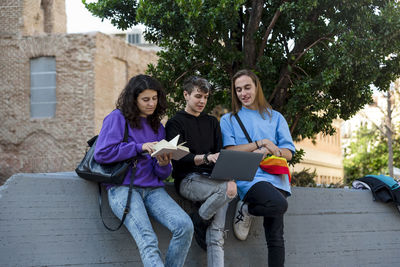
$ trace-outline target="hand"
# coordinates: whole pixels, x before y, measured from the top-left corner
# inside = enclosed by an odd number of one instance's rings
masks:
[[[282,156],[282,152],[273,142],[268,139],[262,139],[261,141],[257,141],[259,142],[261,147],[265,147],[267,150],[267,154],[271,154],[280,157]]]
[[[216,163],[217,160],[219,156],[219,152],[214,154],[209,154],[207,158],[210,163]]]
[[[161,167],[164,166],[168,165],[169,164],[172,157],[172,153],[166,154],[167,153],[160,155],[158,155],[156,156],[157,162]]]
[[[264,147],[260,147],[260,149],[253,150],[252,152],[257,153],[263,154],[263,158],[266,158],[264,157],[268,154],[268,150]]]
[[[231,199],[235,197],[237,193],[237,186],[235,182],[233,181],[229,181],[227,184],[227,190],[226,192],[228,197]]]
[[[144,143],[142,146],[142,151],[146,151],[150,154],[151,154],[155,151],[154,149],[154,145],[158,143],[156,142],[147,142],[149,143]]]

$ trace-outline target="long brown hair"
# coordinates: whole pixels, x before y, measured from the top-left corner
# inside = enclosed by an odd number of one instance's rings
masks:
[[[137,105],[137,99],[140,93],[147,89],[153,90],[157,92],[158,99],[156,108],[153,114],[147,116],[147,120],[153,130],[157,133],[160,125],[161,118],[165,113],[167,105],[166,96],[163,88],[159,82],[154,78],[147,75],[141,75],[143,74],[132,77],[119,96],[116,104],[116,108],[120,110],[132,128],[141,128],[140,119],[140,111]]]
[[[256,94],[254,102],[261,116],[264,118],[264,113],[267,113],[270,117],[272,108],[270,104],[266,100],[262,88],[261,83],[257,75],[250,70],[244,69],[239,71],[232,77],[231,84],[231,92],[232,104],[231,102],[232,110],[232,116],[238,113],[242,106],[241,102],[237,96],[235,86],[235,82],[238,78],[242,76],[249,76],[255,85],[256,89]]]

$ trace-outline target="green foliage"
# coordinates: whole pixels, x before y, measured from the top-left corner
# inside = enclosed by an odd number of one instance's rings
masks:
[[[293,173],[291,179],[291,183],[293,186],[306,187],[316,187],[316,183],[314,179],[317,175],[316,170],[315,170],[312,172],[310,172],[310,169],[305,169],[305,167],[302,171]]]
[[[367,127],[362,127],[357,131],[356,136],[349,146],[345,151],[344,160],[344,167],[346,183],[351,184],[353,180],[360,178],[368,174],[377,174],[375,175],[383,174],[388,175],[388,148],[386,139],[377,128],[368,129]],[[398,136],[393,139],[393,159],[394,166],[400,166],[400,137]]]
[[[296,151],[294,155],[290,161],[288,162],[289,166],[293,166],[298,163],[300,162],[303,157],[305,153],[306,152],[302,149],[298,150],[296,148]]]
[[[230,79],[237,70],[249,67],[259,75],[266,95],[273,108],[281,112],[287,120],[294,139],[299,140],[313,136],[321,131],[327,134],[333,133],[332,120],[338,117],[346,120],[371,100],[371,83],[383,91],[387,90],[390,81],[399,76],[400,70],[399,52],[400,48],[400,17],[399,2],[395,0],[301,0],[297,1],[259,0],[139,0],[101,0],[88,4],[83,0],[89,10],[96,16],[112,19],[112,23],[123,30],[139,22],[147,26],[145,35],[148,40],[162,47],[157,65],[150,66],[149,73],[161,81],[174,101],[169,108],[170,115],[183,106],[182,82],[187,76],[195,74],[206,78],[216,87],[207,109],[217,104],[230,108]],[[276,23],[272,23],[275,14],[277,18]],[[267,32],[270,25],[272,30]]]
[[[111,23],[116,26],[120,29],[125,30],[129,28],[133,25],[137,25],[139,23],[136,19],[137,1],[127,0],[109,0],[103,1],[101,0],[95,3],[89,3],[88,4],[86,0],[82,0],[82,2],[86,7],[93,15],[103,19],[110,19]]]

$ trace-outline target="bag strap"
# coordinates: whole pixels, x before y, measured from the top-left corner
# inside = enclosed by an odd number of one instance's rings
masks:
[[[99,204],[100,214],[102,221],[103,224],[107,230],[112,231],[116,231],[120,229],[124,223],[126,217],[130,210],[130,206],[132,195],[133,185],[133,181],[135,176],[136,170],[137,158],[135,158],[133,163],[131,176],[128,194],[127,200],[124,211],[123,216],[120,223],[116,228],[112,228],[106,225],[102,213],[102,188],[100,183],[98,183],[99,193]]]
[[[102,221],[103,224],[107,230],[112,231],[116,231],[120,229],[124,223],[126,217],[130,210],[130,206],[132,195],[133,186],[133,182],[135,177],[137,160],[137,157],[132,158],[131,160],[133,163],[130,182],[127,200],[124,211],[123,216],[120,223],[116,228],[112,228],[106,225],[102,213],[102,188],[100,183],[98,183],[99,195],[99,206],[100,214]],[[127,142],[128,140],[128,124],[126,120],[125,124],[125,128],[123,142]]]
[[[239,124],[247,139],[249,143],[252,143],[253,142],[248,133],[241,120],[238,114],[237,113],[234,115]]]

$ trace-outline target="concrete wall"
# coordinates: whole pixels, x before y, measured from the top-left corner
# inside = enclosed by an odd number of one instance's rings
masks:
[[[0,189],[0,266],[141,266],[136,244],[124,227],[116,232],[108,232],[103,226],[99,216],[97,198],[97,185],[83,180],[70,173],[56,173],[52,174],[18,174],[9,179]],[[289,198],[289,209],[285,217],[286,257],[286,266],[328,267],[347,266],[397,266],[400,261],[400,214],[392,205],[373,202],[370,191],[360,191],[337,189],[293,188],[293,196]],[[225,247],[225,266],[266,266],[267,252],[261,218],[257,218],[253,223],[248,240],[242,242],[234,238],[231,225],[235,202],[229,206],[226,226],[229,232]],[[185,266],[206,266],[206,254],[193,242]],[[154,222],[154,227],[157,233],[161,250],[165,253],[170,237],[169,232],[162,226]],[[177,197],[170,185],[168,191],[186,211],[190,211],[192,207],[190,203]],[[118,222],[110,212],[106,204],[106,219],[109,224]]]

